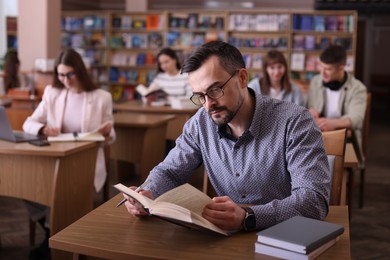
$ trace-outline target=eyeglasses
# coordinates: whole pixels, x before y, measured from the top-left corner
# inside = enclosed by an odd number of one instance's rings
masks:
[[[75,78],[76,74],[73,70],[72,72],[69,72],[65,74],[61,73],[58,73],[58,77],[61,81],[62,80],[66,78],[69,79],[67,80]]]
[[[235,75],[238,70],[236,70],[229,78],[229,79],[224,82],[221,86],[217,87],[213,87],[206,91],[208,92],[204,93],[194,93],[190,98],[190,99],[194,104],[198,106],[202,106],[206,101],[206,96],[214,100],[221,98],[224,94],[224,93],[223,89],[226,85]]]

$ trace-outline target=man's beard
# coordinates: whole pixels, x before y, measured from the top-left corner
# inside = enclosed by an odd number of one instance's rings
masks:
[[[223,106],[221,107],[215,107],[209,110],[211,111],[207,112],[209,113],[209,115],[213,121],[217,126],[223,126],[228,124],[234,117],[236,113],[227,109],[227,108]],[[224,115],[213,116],[212,112],[215,110],[220,112],[222,111],[226,111],[227,113],[228,114]]]

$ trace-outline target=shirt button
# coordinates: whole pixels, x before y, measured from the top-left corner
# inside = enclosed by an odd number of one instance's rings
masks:
[[[242,195],[242,198],[245,199],[246,197],[246,195]]]
[[[238,173],[236,173],[236,177],[239,177],[241,175]]]

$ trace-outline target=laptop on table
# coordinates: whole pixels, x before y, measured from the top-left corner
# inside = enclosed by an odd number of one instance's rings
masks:
[[[42,138],[43,137],[33,135],[18,131],[13,131],[7,117],[4,107],[0,106],[0,139],[12,142],[17,142],[15,143],[22,142],[27,142],[37,140],[41,140]]]

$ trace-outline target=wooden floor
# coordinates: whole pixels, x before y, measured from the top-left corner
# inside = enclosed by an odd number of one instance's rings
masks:
[[[352,209],[351,230],[351,250],[353,259],[390,259],[390,160],[390,125],[375,123],[371,126],[369,151],[367,159],[365,207],[361,209],[357,208],[357,192],[354,193],[354,201]],[[28,259],[29,253],[33,247],[29,246],[28,217],[26,209],[23,201],[11,198],[0,197],[0,233],[2,246],[0,248],[0,260],[5,259]],[[37,224],[36,239],[36,245],[38,245],[44,240],[44,233],[41,227]],[[95,200],[96,206],[101,202],[102,194],[97,194]],[[111,196],[117,193],[113,190],[111,190]]]

